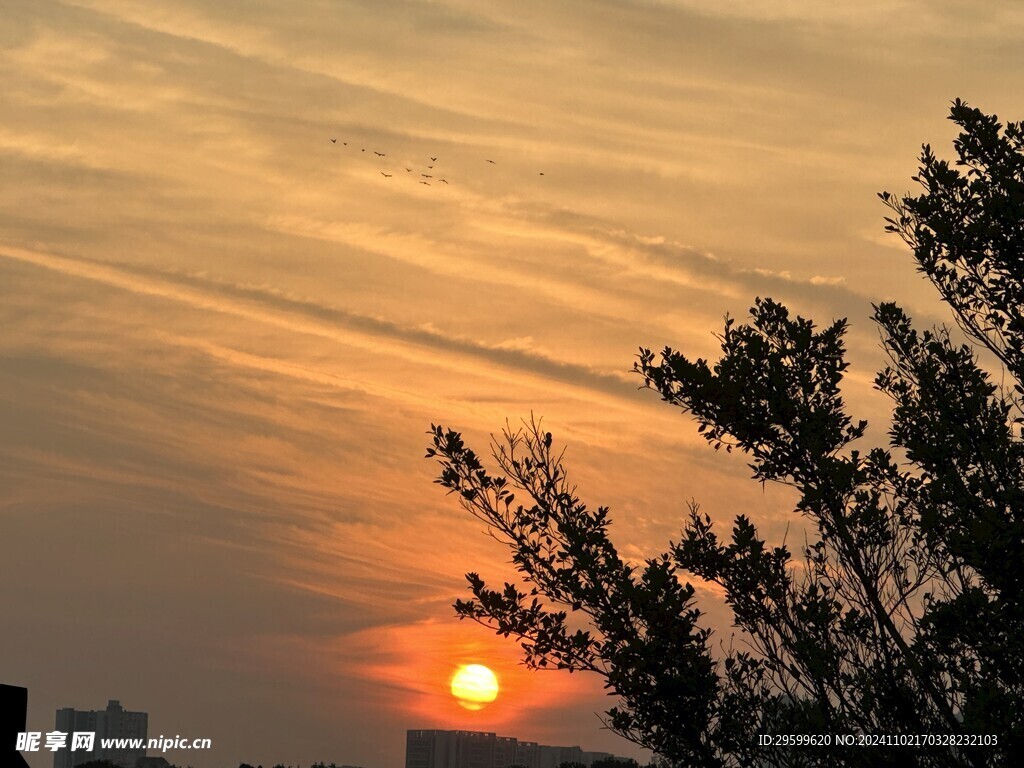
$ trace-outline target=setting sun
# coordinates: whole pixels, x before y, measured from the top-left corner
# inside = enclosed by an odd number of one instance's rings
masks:
[[[461,665],[452,678],[451,685],[451,693],[462,707],[472,710],[478,710],[495,700],[499,689],[497,678],[493,672],[485,666],[479,664]]]

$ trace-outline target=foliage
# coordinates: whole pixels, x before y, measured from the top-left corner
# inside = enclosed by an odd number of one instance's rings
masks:
[[[595,760],[591,763],[590,768],[640,768],[637,761],[629,758],[608,757],[606,758],[600,758]]]
[[[499,473],[492,474],[456,432],[433,426],[430,455],[441,462],[440,482],[509,546],[524,583],[491,590],[476,572],[467,575],[473,598],[455,603],[456,613],[520,640],[527,665],[597,673],[620,702],[606,714],[609,727],[676,765],[999,766],[1024,747],[1024,619],[1021,596],[1024,571],[1024,445],[1020,430],[1024,370],[1024,130],[956,101],[950,116],[961,128],[955,166],[937,159],[928,146],[922,148],[919,197],[880,195],[893,212],[888,225],[912,247],[918,266],[948,303],[969,343],[958,344],[947,329],[918,330],[895,303],[877,305],[874,315],[889,362],[874,383],[894,404],[888,447],[857,448],[868,424],[849,416],[839,388],[846,369],[843,319],[821,329],[771,299],[757,299],[746,325],[726,317],[719,361],[691,360],[676,350],[641,350],[635,369],[664,400],[690,414],[711,446],[744,454],[755,480],[790,485],[811,533],[797,560],[786,545],[769,546],[746,515],[737,515],[729,535],[721,539],[710,518],[692,504],[679,540],[640,566],[624,562],[609,539],[609,509],[589,509],[577,496],[550,435],[534,420],[491,443]],[[835,746],[757,747],[759,734],[996,735],[998,746],[900,745],[872,749]],[[693,577],[721,587],[739,633],[737,645],[715,653],[694,596]],[[998,379],[980,365],[977,352],[992,354]]]

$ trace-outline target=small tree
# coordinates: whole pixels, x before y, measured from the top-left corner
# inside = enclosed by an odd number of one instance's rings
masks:
[[[639,764],[636,760],[613,757],[608,757],[595,760],[591,763],[590,768],[640,768]]]
[[[955,144],[959,159],[955,168],[922,149],[919,196],[880,195],[894,213],[887,228],[907,240],[918,264],[951,308],[970,345],[957,345],[945,328],[919,332],[896,304],[876,305],[874,317],[890,362],[874,382],[894,403],[889,448],[857,449],[868,424],[849,417],[839,390],[845,369],[845,319],[821,329],[770,299],[756,301],[747,325],[726,318],[720,360],[713,365],[667,348],[659,355],[642,348],[635,369],[664,400],[690,414],[712,447],[745,454],[755,480],[790,485],[811,533],[797,568],[786,545],[769,546],[745,515],[736,516],[730,536],[720,540],[709,517],[692,504],[679,541],[638,567],[621,560],[608,535],[609,509],[590,510],[577,496],[549,434],[533,421],[493,442],[491,450],[500,472],[492,475],[457,432],[434,426],[429,454],[441,462],[440,482],[508,544],[525,585],[491,589],[475,572],[467,575],[473,599],[455,603],[457,614],[520,640],[527,665],[598,673],[619,703],[606,714],[609,728],[676,764],[707,766],[770,765],[996,766],[1024,747],[1024,612],[1024,444],[1020,431],[1024,368],[1024,131],[956,101],[950,116],[963,130]],[[722,587],[742,643],[715,653],[687,576]],[[760,734],[862,734],[907,740],[872,750],[824,744],[767,748],[757,745]],[[996,380],[978,362],[976,349],[991,351],[1001,372]]]

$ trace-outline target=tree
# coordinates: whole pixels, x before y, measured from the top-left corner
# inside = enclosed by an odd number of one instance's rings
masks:
[[[736,517],[729,535],[721,539],[711,519],[692,502],[680,539],[639,566],[623,561],[609,538],[610,510],[581,503],[549,434],[533,420],[491,442],[499,472],[492,474],[456,432],[434,425],[428,455],[440,461],[440,483],[508,545],[524,584],[492,589],[475,573],[466,574],[473,598],[455,602],[456,613],[521,642],[527,666],[599,673],[619,703],[606,713],[609,728],[679,765],[996,766],[1024,747],[1024,610],[1024,441],[1021,434],[1024,358],[1024,125],[1006,125],[956,100],[949,116],[961,129],[954,166],[922,148],[918,196],[879,195],[893,213],[886,227],[910,244],[917,264],[950,307],[968,343],[958,343],[947,328],[919,331],[896,304],[879,304],[873,312],[889,362],[874,382],[894,403],[888,447],[859,448],[868,424],[849,416],[839,389],[845,370],[845,318],[821,329],[771,299],[757,299],[745,325],[726,317],[719,359],[714,365],[667,348],[657,355],[642,347],[635,369],[664,400],[691,415],[712,447],[745,455],[756,481],[784,483],[796,492],[795,512],[807,520],[809,541],[796,558],[785,544],[770,546],[744,514]],[[715,651],[689,578],[721,586],[737,632],[734,645]],[[841,746],[836,735],[890,736],[912,742],[872,748]],[[760,734],[803,735],[805,746],[760,747]],[[978,360],[991,352],[993,375]]]
[[[589,768],[640,768],[639,764],[636,760],[613,757],[607,757],[594,760],[591,764]]]

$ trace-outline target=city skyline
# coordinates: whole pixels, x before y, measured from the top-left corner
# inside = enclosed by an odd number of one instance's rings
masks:
[[[453,614],[472,570],[494,585],[517,578],[507,551],[435,484],[437,465],[424,459],[432,423],[459,431],[477,449],[508,424],[538,416],[561,447],[581,498],[610,508],[612,540],[632,564],[661,554],[678,535],[691,498],[724,527],[742,509],[772,545],[802,538],[789,490],[752,483],[743,457],[716,452],[630,370],[642,345],[715,360],[724,314],[744,320],[756,297],[773,297],[821,326],[848,316],[850,362],[842,392],[853,416],[870,421],[865,445],[885,442],[890,403],[871,384],[885,357],[870,319],[872,302],[898,300],[919,327],[953,321],[899,239],[885,233],[879,190],[911,190],[921,143],[951,157],[950,101],[958,97],[1006,121],[1024,118],[1019,79],[1024,10],[1012,5],[871,1],[834,7],[807,0],[697,1],[299,0],[295,2],[71,0],[11,0],[0,22],[0,314],[0,521],[4,551],[0,563],[0,681],[29,688],[28,728],[45,731],[58,708],[118,699],[149,713],[151,732],[213,739],[214,749],[193,758],[193,768],[340,760],[370,768],[400,766],[408,728],[514,733],[541,744],[577,744],[647,762],[651,755],[604,729],[600,716],[615,704],[596,675],[528,671],[516,643]],[[718,588],[695,584],[716,644],[729,645],[732,619]],[[452,695],[456,670],[475,663],[493,670],[498,687],[479,700]],[[27,755],[31,768],[51,768],[50,753]]]
[[[148,755],[148,746],[106,747],[103,740],[140,740],[144,746],[162,741],[166,738],[150,739],[148,733],[148,712],[125,710],[118,699],[110,699],[104,710],[78,710],[72,707],[57,708],[52,731],[33,731],[26,721],[28,692],[25,688],[0,684],[6,741],[15,742],[14,736],[36,735],[35,744],[14,750],[16,759],[27,765],[23,756],[49,752],[53,757],[53,768],[73,768],[84,763],[106,760],[124,768],[164,765],[164,755]],[[465,730],[407,729],[406,735],[405,768],[559,768],[564,762],[590,767],[596,760],[627,762],[631,760],[610,753],[584,750],[579,746],[551,746],[512,736],[499,736],[495,733]],[[60,749],[50,749],[48,737],[52,734],[64,736]],[[91,737],[91,749],[71,741],[80,735]],[[327,764],[322,759],[316,764]]]
[[[544,745],[511,736],[500,736],[493,732],[454,730],[411,729],[407,731],[405,768],[530,768],[558,768],[564,763],[573,763],[589,768],[594,762],[604,760],[627,762],[628,758],[621,758],[609,753],[583,750],[580,746],[560,746]]]

